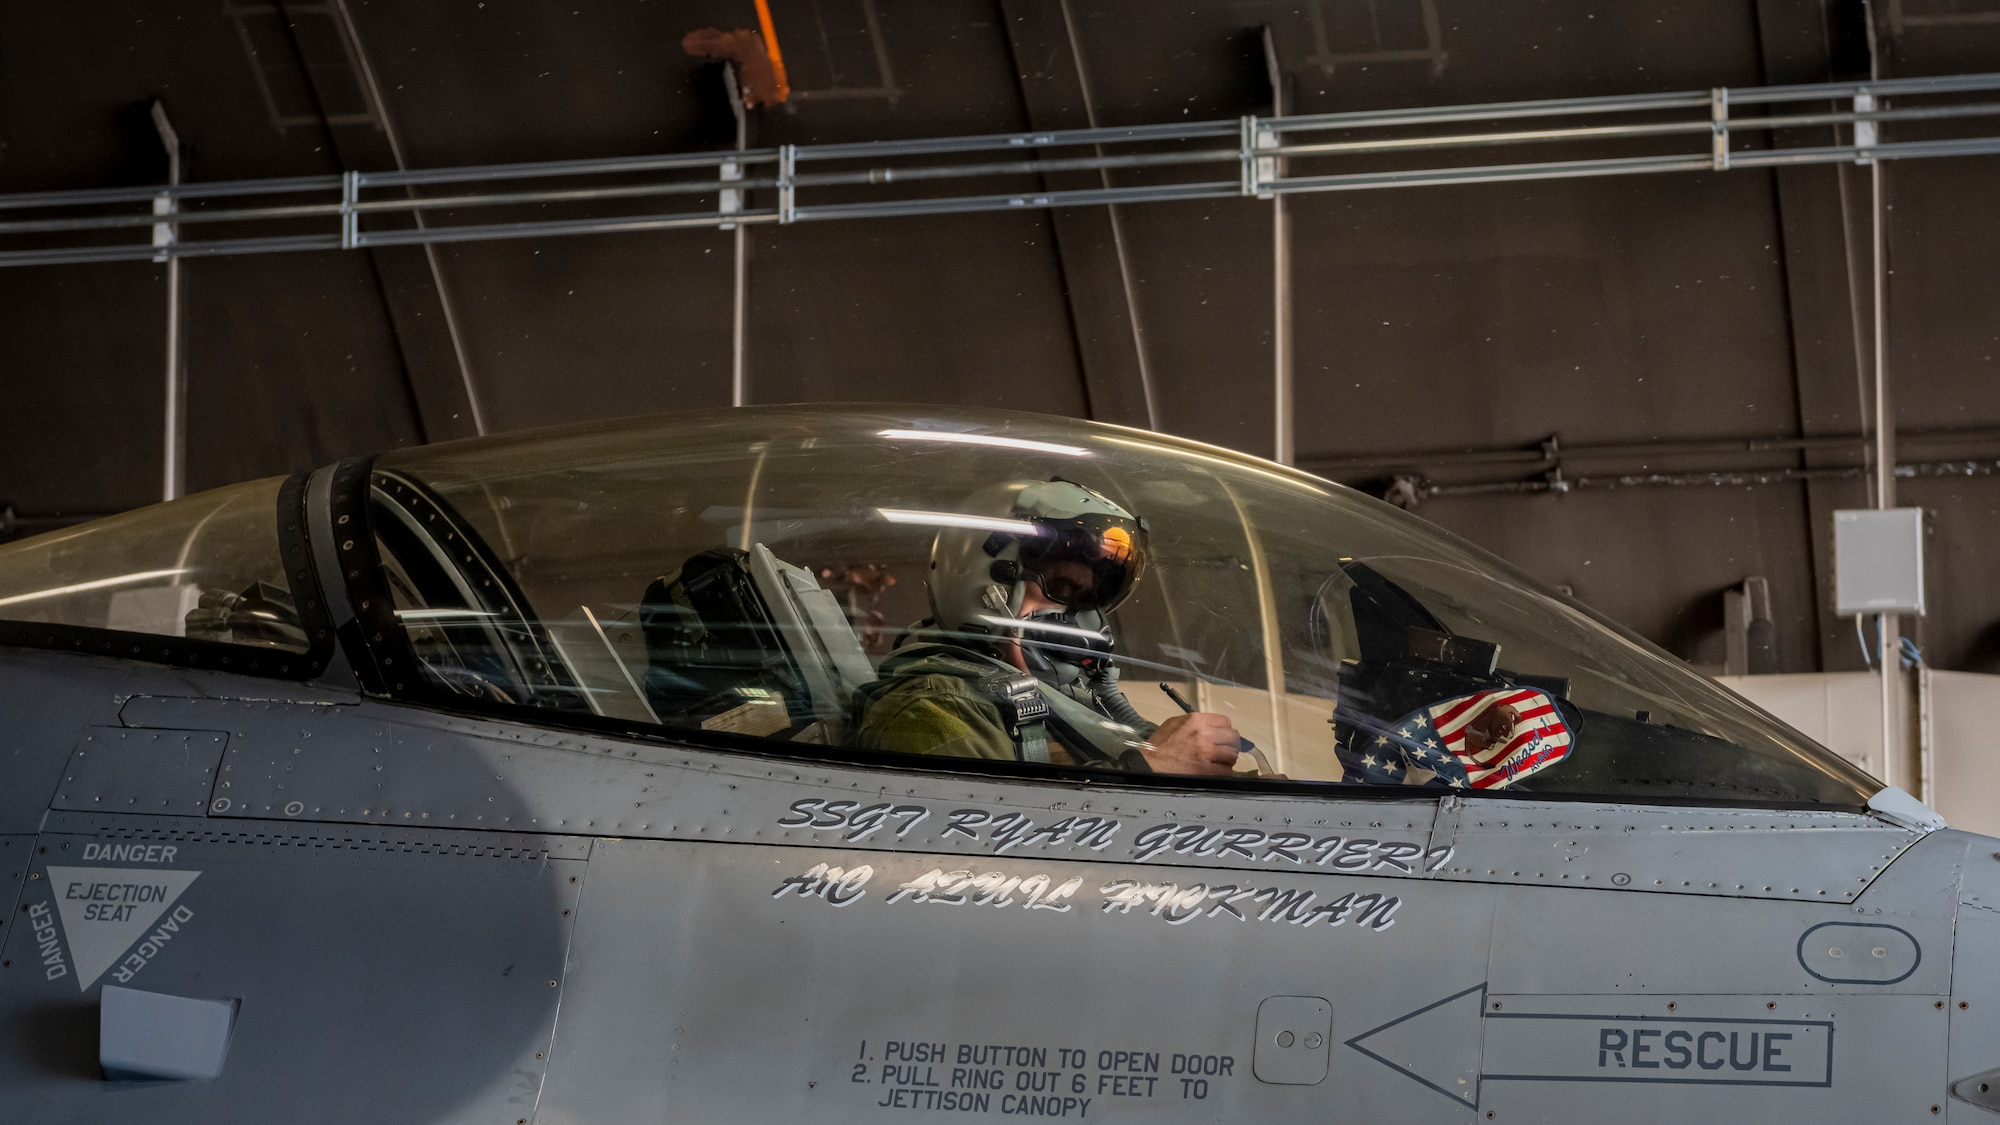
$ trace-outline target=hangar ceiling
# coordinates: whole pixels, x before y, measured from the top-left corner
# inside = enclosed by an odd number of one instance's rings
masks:
[[[1423,495],[1418,510],[1699,663],[1721,662],[1721,591],[1753,575],[1769,578],[1783,670],[1859,668],[1852,622],[1830,616],[1830,511],[1867,504],[1859,440],[1867,430],[1869,170],[1849,166],[1342,193],[1289,200],[1296,460],[1368,486],[1402,475]],[[1897,0],[1876,9],[1814,0],[1706,0],[1660,5],[1372,0],[1186,4],[1171,19],[1136,1],[771,0],[794,95],[748,116],[749,145],[800,145],[1228,118],[1272,109],[1264,30],[1293,114],[1849,80],[1886,78],[2000,70],[2000,7],[1982,0]],[[732,148],[738,128],[716,65],[681,50],[689,30],[756,26],[751,3],[630,3],[600,10],[502,0],[410,5],[333,0],[313,3],[99,4],[88,20],[22,5],[0,13],[0,193],[162,183],[166,161],[147,109],[157,97],[187,145],[187,182]],[[371,449],[565,421],[729,403],[736,232],[680,230],[183,262],[189,489],[296,469]],[[1271,454],[1271,206],[1225,199],[746,228],[745,376],[750,401],[885,400],[992,405],[1134,422],[1142,370],[1163,430]],[[1930,510],[1932,615],[1914,628],[1938,666],[2000,670],[2000,595],[1983,580],[1981,544],[2000,534],[2000,405],[1996,284],[1980,265],[2000,258],[2000,157],[1889,165],[1889,361],[1904,462],[1923,463],[1900,497]],[[0,424],[0,501],[26,517],[119,510],[159,495],[165,265],[143,262],[0,269],[0,361],[11,394]]]

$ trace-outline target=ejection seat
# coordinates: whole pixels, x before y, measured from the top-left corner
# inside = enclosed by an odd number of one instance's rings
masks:
[[[637,610],[648,656],[644,689],[651,705],[665,723],[808,742],[837,743],[843,740],[850,707],[858,689],[877,677],[839,602],[806,569],[781,561],[763,544],[752,544],[748,551],[720,547],[692,555],[679,569],[650,583]]]

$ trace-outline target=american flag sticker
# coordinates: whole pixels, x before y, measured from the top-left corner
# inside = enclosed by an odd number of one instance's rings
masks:
[[[1552,695],[1539,689],[1511,687],[1472,693],[1433,704],[1386,724],[1366,716],[1340,724],[1349,728],[1339,748],[1348,781],[1375,784],[1431,784],[1457,788],[1500,789],[1561,761],[1569,754],[1573,739]]]
[[[1433,706],[1427,710],[1428,721],[1463,772],[1470,787],[1481,789],[1499,788],[1563,760],[1573,740],[1550,695],[1537,689],[1509,689],[1480,692]]]

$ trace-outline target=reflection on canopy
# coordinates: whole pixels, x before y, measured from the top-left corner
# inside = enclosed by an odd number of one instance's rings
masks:
[[[283,480],[275,478],[243,483],[0,546],[0,619],[234,644],[258,649],[304,652],[310,647],[296,610],[279,548],[277,504]]]
[[[1043,761],[1028,735],[994,736],[979,725],[1048,729],[1047,761],[1143,769],[1124,751],[1181,709],[1150,684],[1160,680],[1234,723],[1291,780],[1859,806],[1876,787],[1850,767],[1640,640],[1537,588],[1512,568],[1394,509],[1303,474],[1200,444],[1036,416],[965,412],[940,420],[909,411],[846,414],[774,408],[586,427],[390,454],[378,461],[374,520],[398,612],[434,689],[466,697],[795,743],[867,745],[865,710],[922,679],[931,692],[908,706],[969,723],[970,734],[940,722],[934,745],[895,748]],[[1138,518],[1145,535],[1145,576],[1107,616],[1082,604],[1034,609],[1033,572],[1002,553],[945,552],[946,535],[1021,539],[1036,525],[1033,512],[980,507],[1005,482],[1067,482]],[[962,578],[987,602],[961,626],[938,628],[936,590]],[[470,573],[425,532],[432,514],[479,546],[490,572]],[[1016,668],[1030,680],[999,685]]]

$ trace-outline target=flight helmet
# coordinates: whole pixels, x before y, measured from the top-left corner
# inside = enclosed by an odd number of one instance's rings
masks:
[[[1044,594],[1080,621],[1098,621],[1128,596],[1146,568],[1146,522],[1091,488],[1058,478],[1004,482],[976,492],[959,506],[963,514],[992,518],[989,526],[941,529],[932,546],[929,588],[933,617],[939,627],[949,632],[999,634],[1020,616],[1028,581],[1038,582]]]

